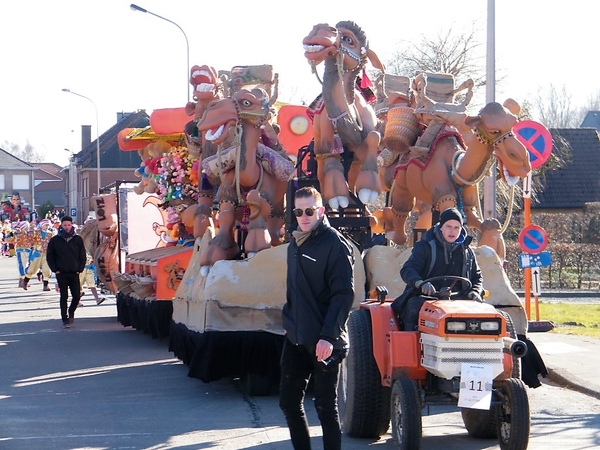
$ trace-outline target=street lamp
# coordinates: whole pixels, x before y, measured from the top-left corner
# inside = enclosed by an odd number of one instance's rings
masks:
[[[73,215],[72,211],[75,209],[77,210],[77,188],[76,190],[77,182],[77,176],[76,169],[75,156],[71,150],[65,148],[64,151],[69,152],[70,156],[69,157],[68,187],[68,192],[69,208],[70,214],[68,215]]]
[[[96,120],[96,150],[97,156],[96,154],[97,160],[97,190],[98,190],[97,194],[100,194],[101,185],[100,164],[100,150],[99,135],[98,116],[98,112],[96,104],[88,97],[72,91],[66,88],[63,88],[62,91],[81,97],[91,102],[94,107]]]
[[[187,68],[186,76],[187,96],[187,101],[190,102],[189,79],[190,74],[189,53],[189,44],[187,36],[183,29],[176,23],[164,17],[147,10],[146,9],[134,4],[130,4],[130,8],[131,10],[149,14],[159,18],[168,22],[176,26],[183,33],[186,43]]]

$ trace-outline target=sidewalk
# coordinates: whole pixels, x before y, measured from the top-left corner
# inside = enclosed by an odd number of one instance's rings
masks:
[[[600,399],[600,380],[598,376],[600,372],[600,340],[588,337],[565,335],[552,332],[544,332],[540,333],[528,333],[529,339],[534,342],[545,363],[549,373],[548,379],[560,385],[566,386],[583,393]]]

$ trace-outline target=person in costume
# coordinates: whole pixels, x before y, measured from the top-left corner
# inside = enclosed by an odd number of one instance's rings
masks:
[[[105,297],[100,297],[97,290],[96,281],[97,276],[96,269],[93,259],[90,253],[86,251],[86,262],[84,270],[81,272],[80,277],[81,297],[85,294],[83,290],[85,285],[89,288],[96,301],[96,304],[99,305],[103,303],[106,299]],[[80,301],[80,306],[82,305]]]
[[[47,248],[50,240],[54,235],[50,220],[43,218],[33,232],[33,246],[31,250],[29,266],[23,279],[22,288],[27,291],[29,281],[41,271],[41,281],[43,281],[43,291],[50,291],[49,282],[51,276],[51,272],[46,259]]]
[[[19,279],[18,286],[23,287],[25,275],[26,275],[33,244],[33,233],[29,228],[29,223],[24,221],[19,222],[15,222],[11,225],[14,231],[14,246],[17,259],[19,274]]]

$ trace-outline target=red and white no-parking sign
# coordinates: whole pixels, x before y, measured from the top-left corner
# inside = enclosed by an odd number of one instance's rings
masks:
[[[544,229],[539,226],[531,224],[525,227],[520,233],[518,238],[521,249],[526,253],[535,254],[544,250],[548,243],[547,235]]]
[[[535,121],[528,120],[519,122],[512,127],[516,137],[525,147],[529,153],[531,166],[532,169],[536,169],[545,163],[550,157],[552,150],[552,136],[545,126]]]

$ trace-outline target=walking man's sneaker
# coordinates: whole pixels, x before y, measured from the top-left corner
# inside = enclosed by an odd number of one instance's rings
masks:
[[[48,281],[44,281],[43,291],[51,291],[51,287],[50,289]]]
[[[63,321],[63,328],[70,328],[71,326],[69,322],[69,320],[65,321]]]
[[[24,279],[20,278],[18,283],[18,287],[21,288],[23,287],[23,280]]]

